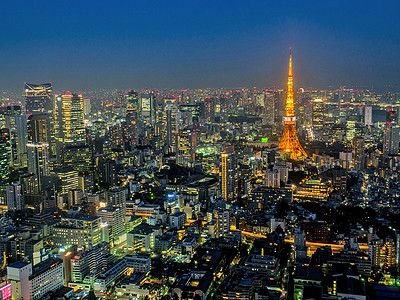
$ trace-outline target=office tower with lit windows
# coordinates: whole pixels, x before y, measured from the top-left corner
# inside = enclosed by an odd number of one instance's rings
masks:
[[[86,135],[84,122],[83,103],[82,95],[74,94],[65,94],[56,97],[55,110],[55,137],[57,144],[57,157],[61,158],[62,157],[61,153],[62,147],[66,146],[81,145],[86,143]]]
[[[180,132],[176,135],[177,139],[176,146],[177,146],[176,153],[176,161],[178,165],[189,166],[191,162],[195,161],[196,148],[197,144],[197,136],[195,131],[189,131],[189,130],[184,132]]]
[[[18,160],[18,164],[21,168],[26,167],[27,163],[27,154],[26,150],[27,136],[27,115],[23,114],[19,114],[21,115],[15,115],[16,135],[16,148]]]
[[[284,129],[282,137],[279,144],[279,148],[282,149],[284,157],[289,158],[293,160],[299,160],[304,159],[307,155],[300,143],[298,139],[295,125],[294,106],[293,82],[292,65],[292,56],[290,51],[289,67],[287,88],[286,101],[286,114],[284,118]]]
[[[229,202],[233,202],[237,194],[238,168],[237,159],[235,154],[231,153],[222,153],[220,163],[220,185],[222,197]]]
[[[399,151],[400,133],[400,126],[395,125],[390,123],[386,123],[384,128],[383,145],[383,154],[386,155],[398,155]]]
[[[177,108],[176,99],[171,97],[164,99],[164,103],[166,118],[166,131],[165,142],[168,147],[172,147],[173,146],[175,142],[173,138],[172,138],[174,133],[176,132],[176,127],[177,123],[176,120]]]
[[[20,182],[14,182],[14,183],[6,187],[6,194],[7,206],[8,210],[20,210],[24,209],[25,204],[24,199],[22,183],[21,185]]]
[[[11,158],[11,153],[10,134],[8,128],[0,129],[0,204],[5,206],[6,202],[6,187],[9,183],[9,170]]]
[[[9,176],[9,168],[11,156],[10,134],[9,129],[5,128],[1,129],[0,130],[0,186],[4,186],[8,184]]]
[[[68,166],[81,173],[84,172],[89,173],[93,170],[92,161],[93,156],[92,149],[89,145],[83,144],[78,145],[69,145],[65,146],[62,150],[62,159],[63,165]]]
[[[124,218],[123,209],[120,207],[111,207],[109,206],[104,208],[100,208],[96,214],[101,218],[102,223],[108,225],[109,235],[109,241],[112,245],[118,242],[120,237],[125,231]]]
[[[79,247],[89,247],[90,245],[95,246],[101,242],[101,218],[97,216],[78,214],[73,215],[69,215],[65,217],[61,218],[61,223],[53,228],[53,242],[56,247],[62,247],[66,245],[76,245]]]
[[[45,114],[44,113],[40,114],[28,115],[27,126],[28,138],[28,142],[33,143],[47,143],[49,146],[49,156],[52,156],[52,127],[50,114]]]
[[[50,176],[49,169],[49,145],[46,143],[26,143],[28,158],[28,172],[37,176],[39,191],[41,188],[42,176]]]
[[[139,114],[139,100],[138,93],[133,90],[131,90],[127,92],[126,97],[127,106],[126,113],[126,124],[125,135],[129,144],[134,145],[138,136]]]
[[[142,93],[140,97],[140,103],[141,117],[143,121],[144,121],[146,125],[150,126],[154,124],[155,114],[155,109],[154,100],[155,102],[154,95],[151,93]]]
[[[64,166],[66,167],[62,167],[56,168],[50,173],[53,175],[57,177],[58,177],[61,182],[61,195],[67,195],[69,190],[79,189],[78,171],[77,171],[70,167]]]
[[[324,101],[320,99],[314,99],[312,103],[312,125],[314,128],[315,129],[319,129],[323,127],[324,125]]]
[[[53,111],[53,94],[52,87],[51,83],[37,84],[25,83],[25,92],[26,110],[28,114],[41,113],[45,112],[45,113]]]

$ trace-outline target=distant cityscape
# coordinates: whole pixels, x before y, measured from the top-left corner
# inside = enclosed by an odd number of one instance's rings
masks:
[[[349,86],[330,90],[300,89],[291,70],[296,64],[295,52],[288,57],[288,79],[286,88],[190,89],[146,89],[56,92],[57,83],[21,83],[20,94],[5,91],[1,93],[0,120],[0,299],[178,299],[249,299],[253,300],[312,299],[400,299],[400,93],[353,89]]]

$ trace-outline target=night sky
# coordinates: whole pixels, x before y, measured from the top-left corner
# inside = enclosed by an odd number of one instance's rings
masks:
[[[55,90],[84,91],[94,89],[163,88],[250,87],[285,86],[289,49],[293,46],[294,74],[295,86],[321,88],[336,87],[340,85],[357,88],[374,88],[378,90],[400,90],[400,1],[232,1],[163,1],[90,1],[86,0],[74,1],[1,1],[0,17],[0,90],[23,91],[23,82],[39,83],[52,81]]]

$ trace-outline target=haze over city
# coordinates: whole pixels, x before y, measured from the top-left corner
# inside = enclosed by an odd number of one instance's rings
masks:
[[[328,88],[341,86],[398,91],[400,84],[398,72],[400,65],[400,28],[397,13],[400,7],[399,1],[251,1],[247,3],[240,1],[124,1],[116,3],[93,1],[8,1],[1,14],[2,20],[0,42],[1,60],[0,89],[19,92],[23,82],[52,82],[57,91],[67,90],[78,91],[100,89],[159,88],[256,87],[279,86],[284,87],[286,69],[281,67],[285,63],[288,46],[292,46],[297,63],[294,69],[298,87]]]

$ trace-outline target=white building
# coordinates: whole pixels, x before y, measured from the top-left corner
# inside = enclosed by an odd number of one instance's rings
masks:
[[[12,299],[34,300],[39,299],[43,299],[45,295],[51,291],[55,291],[62,287],[64,283],[63,276],[63,261],[58,258],[50,258],[32,267],[32,265],[24,262],[18,262],[8,267],[7,268],[7,274],[8,278],[11,282],[12,292]]]
[[[6,187],[7,206],[8,210],[21,210],[23,209],[25,205],[24,200],[23,189],[22,184],[19,183],[21,182],[14,182],[13,184]]]
[[[367,106],[365,107],[364,120],[364,125],[367,126],[371,126],[372,124],[372,108],[371,106]]]

